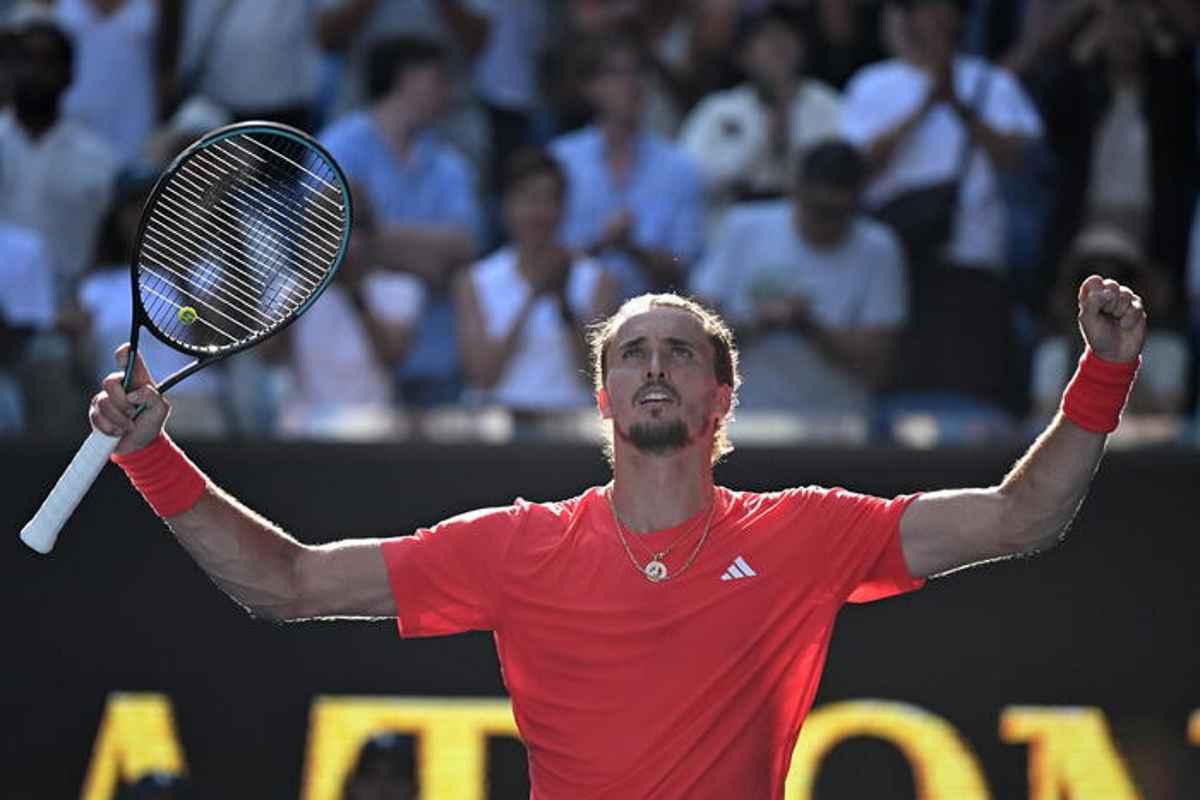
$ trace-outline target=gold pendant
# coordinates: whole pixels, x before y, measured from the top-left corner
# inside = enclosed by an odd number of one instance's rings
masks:
[[[643,570],[646,577],[653,582],[659,582],[668,578],[668,571],[666,565],[659,560],[655,559],[646,564]]]

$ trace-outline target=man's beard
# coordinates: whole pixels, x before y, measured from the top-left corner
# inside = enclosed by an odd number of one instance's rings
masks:
[[[676,419],[671,421],[655,422],[641,422],[633,424],[626,435],[622,436],[641,452],[653,455],[664,455],[678,451],[686,447],[691,440],[687,426],[682,420]]]

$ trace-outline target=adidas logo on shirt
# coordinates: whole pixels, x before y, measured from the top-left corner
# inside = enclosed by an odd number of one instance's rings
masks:
[[[721,577],[723,581],[737,580],[756,576],[757,574],[750,566],[740,554],[730,565]]]

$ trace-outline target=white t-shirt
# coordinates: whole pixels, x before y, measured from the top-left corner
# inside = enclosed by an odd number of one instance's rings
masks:
[[[735,182],[743,182],[755,190],[789,190],[798,158],[805,149],[821,140],[837,136],[839,132],[841,107],[840,97],[834,90],[819,81],[805,80],[793,98],[789,113],[789,157],[782,162],[771,152],[769,110],[753,86],[745,85],[712,94],[703,99],[684,121],[680,135],[680,145],[693,156],[700,169],[710,195],[726,192]]]
[[[496,384],[481,396],[481,400],[517,409],[539,411],[577,408],[589,405],[593,399],[589,381],[579,366],[568,337],[573,335],[562,318],[557,299],[545,296],[536,302],[528,318],[518,346]],[[496,340],[507,336],[531,290],[518,270],[515,249],[507,246],[474,265],[470,273],[489,337]],[[577,318],[586,320],[593,310],[595,292],[603,269],[596,261],[584,260],[572,264],[566,287],[567,300]]]
[[[296,415],[298,408],[310,416],[354,406],[389,407],[394,399],[390,366],[379,361],[359,312],[344,287],[335,281],[290,329],[291,349],[292,394],[285,399],[285,415]],[[425,291],[420,281],[410,274],[377,271],[364,278],[363,289],[366,303],[372,314],[386,322],[417,324],[425,298]]]
[[[852,142],[863,147],[892,130],[924,103],[931,81],[926,71],[902,60],[890,60],[862,68],[852,79],[843,98],[842,132]],[[866,194],[867,204],[876,208],[900,193],[946,181],[955,176],[967,131],[959,116],[945,103],[934,107],[897,148],[888,166],[871,181]],[[994,168],[979,145],[975,146],[962,182],[959,209],[948,253],[952,260],[965,266],[1003,267],[1006,255],[1005,239],[1007,215]],[[1042,124],[1035,106],[1011,73],[976,57],[959,55],[954,64],[954,86],[959,99],[975,108],[988,124],[1000,132],[1034,138],[1042,136]],[[990,74],[984,99],[976,99],[985,74]]]
[[[140,156],[143,144],[157,123],[158,108],[154,61],[158,20],[158,4],[152,0],[128,0],[111,14],[103,14],[89,0],[58,0],[55,11],[57,20],[75,43],[74,80],[64,99],[64,113],[86,124],[112,146],[122,164],[130,164]]]
[[[118,167],[116,156],[110,146],[75,120],[62,120],[39,139],[31,140],[10,111],[0,113],[0,219],[39,231],[48,246],[53,268],[56,304],[61,305],[74,297],[76,281],[91,264],[98,231],[111,198],[113,183]]]
[[[693,293],[721,305],[729,320],[736,325],[753,320],[757,303],[763,299],[802,295],[809,299],[811,313],[820,324],[831,329],[898,327],[908,319],[909,297],[906,267],[899,242],[889,229],[869,218],[857,218],[843,243],[832,249],[814,249],[796,230],[790,201],[739,205],[729,212],[708,253],[695,272],[690,288]],[[744,382],[739,394],[741,407],[814,413],[865,413],[870,403],[869,392],[841,365],[830,364],[802,334],[790,331],[777,331],[742,339],[741,364]]]
[[[51,327],[56,317],[50,261],[46,246],[41,237],[33,230],[0,222],[0,318],[12,326],[29,326],[42,329]]]
[[[315,31],[316,9],[314,0],[234,0],[221,17],[224,0],[186,3],[181,64],[186,72],[199,62],[205,41],[211,42],[198,88],[199,93],[233,110],[279,108],[313,102],[316,94],[319,75],[319,55]]]

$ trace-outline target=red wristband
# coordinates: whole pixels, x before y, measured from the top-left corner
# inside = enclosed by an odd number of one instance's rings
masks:
[[[143,496],[159,517],[166,518],[186,511],[193,507],[202,495],[207,483],[205,476],[184,454],[164,432],[147,445],[131,453],[111,456],[112,461],[122,468],[134,486]]]
[[[1130,362],[1115,362],[1103,360],[1088,347],[1079,360],[1078,367],[1063,396],[1062,411],[1064,417],[1085,430],[1096,433],[1111,433],[1117,427],[1141,362],[1141,356]]]

